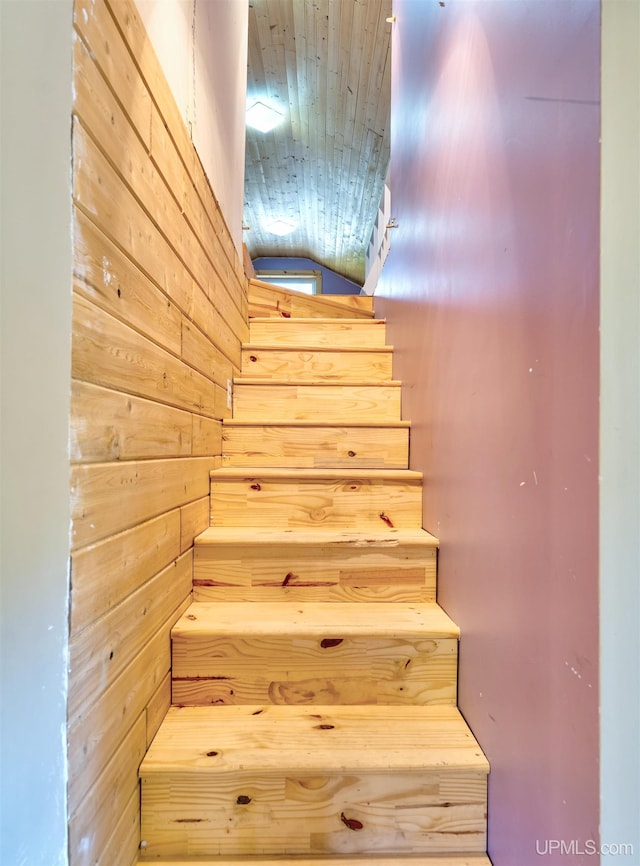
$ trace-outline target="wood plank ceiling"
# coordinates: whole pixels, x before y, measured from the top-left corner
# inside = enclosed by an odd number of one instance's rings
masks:
[[[285,121],[267,134],[247,127],[245,185],[244,238],[252,258],[260,256],[307,256],[361,285],[365,277],[365,255],[389,163],[390,54],[391,0],[249,0],[249,34],[247,106],[257,99],[268,101],[285,116]],[[279,217],[298,225],[291,234],[281,237],[267,231],[266,224]]]

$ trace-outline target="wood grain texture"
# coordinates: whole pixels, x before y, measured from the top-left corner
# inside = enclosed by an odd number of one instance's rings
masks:
[[[279,318],[271,319],[255,318],[250,321],[249,329],[250,333],[249,339],[251,343],[283,346],[288,345],[296,346],[303,345],[310,348],[327,346],[334,347],[384,347],[386,338],[386,323],[379,319],[363,319],[359,320],[349,319],[335,320],[323,318],[311,319],[285,319]]]
[[[310,468],[408,468],[409,429],[407,425],[387,426],[363,425],[322,425],[309,423],[288,424],[235,423],[231,421],[223,426],[223,449],[224,465],[231,466]]]
[[[266,93],[287,110],[275,136],[247,130],[246,218],[252,227],[247,239],[252,255],[307,255],[360,284],[364,279],[364,252],[381,193],[389,159],[390,39],[393,27],[385,21],[392,11],[391,0],[369,0],[365,3],[318,3],[311,0],[256,0],[250,8],[248,94],[257,98]],[[295,220],[298,230],[274,243],[264,226],[267,214],[273,211]]]
[[[140,803],[139,788],[136,788],[128,802],[125,806],[111,836],[97,856],[96,866],[111,866],[122,863],[122,866],[136,866],[139,859],[138,854],[141,829],[140,824]]]
[[[167,676],[171,666],[171,654],[167,628],[160,630],[143,646],[138,654],[75,725],[70,741],[69,760],[69,796],[72,802],[81,803],[93,779],[97,778],[104,769],[114,751],[140,716],[145,716],[145,709]]]
[[[149,90],[158,109],[158,114],[152,112],[152,124],[155,116],[161,117],[163,127],[167,128],[172,144],[187,172],[197,194],[200,204],[215,233],[216,243],[226,258],[226,262],[218,260],[219,276],[246,318],[246,282],[241,260],[236,251],[223,215],[213,192],[207,180],[183,120],[161,68],[138,12],[134,4],[120,0],[107,0],[106,4],[114,18]],[[152,155],[155,161],[161,162],[156,146],[160,138],[157,129],[152,137]],[[175,198],[181,202],[188,194],[188,183],[186,187],[174,191]]]
[[[285,349],[274,346],[265,346],[249,344],[242,348],[242,374],[251,377],[273,377],[277,379],[306,379],[310,381],[333,381],[342,382],[357,381],[386,382],[392,379],[392,349],[364,350],[360,349],[338,350],[326,348],[320,349],[311,349],[303,347]]]
[[[180,460],[162,460],[130,461],[118,463],[84,464],[73,466],[71,474],[72,512],[72,541],[74,549],[88,545],[207,495],[209,485],[207,473],[214,466],[211,458],[187,458]]]
[[[288,603],[263,603],[248,610],[245,604],[193,603],[172,629],[173,703],[188,705],[256,703],[295,704],[455,704],[456,689],[458,629],[437,605],[421,605],[348,603],[334,604],[297,603],[294,610]]]
[[[128,866],[137,861],[140,823],[136,767],[170,703],[169,630],[190,600],[193,538],[208,522],[209,472],[221,455],[221,420],[227,414],[226,382],[240,369],[240,343],[248,337],[247,286],[240,260],[133,2],[126,0],[76,0],[74,11],[74,61],[73,180],[75,247],[74,266],[73,383],[71,427],[72,495],[74,502],[69,703],[70,866]]]
[[[266,468],[250,475],[239,470],[224,468],[212,473],[211,496],[211,526],[256,526],[276,528],[313,527],[362,529],[377,529],[382,525],[401,528],[421,528],[422,475],[405,470],[344,470],[339,474],[318,470],[290,470],[288,475]]]
[[[172,353],[179,355],[181,346],[180,337],[181,313],[177,306],[114,244],[80,210],[74,209],[75,281],[76,291]]]
[[[150,746],[155,736],[171,705],[171,676],[169,671],[159,686],[149,700],[146,707],[146,734],[147,748]]]
[[[317,771],[375,770],[424,771],[446,766],[452,770],[473,769],[486,774],[488,770],[487,760],[455,707],[379,707],[374,711],[366,707],[290,707],[286,706],[256,707],[229,706],[216,708],[172,708],[141,769],[143,779],[154,773],[172,772],[183,773],[194,767],[205,773],[261,770],[278,772],[294,769]],[[217,746],[220,752],[214,757],[206,754]],[[318,727],[319,722],[335,725],[332,729]],[[380,748],[370,749],[369,742],[376,742]],[[425,725],[429,725],[429,736],[425,737]]]
[[[381,421],[400,420],[400,388],[398,382],[392,385],[286,384],[251,384],[237,380],[234,384],[234,418],[238,420],[253,420],[257,418],[268,421],[313,420],[322,421],[330,419],[338,423],[353,421]]]
[[[197,538],[194,553],[194,601],[355,601],[385,601],[426,602],[435,600],[435,581],[437,540],[422,530],[414,531],[389,530],[385,532],[295,531],[252,528],[211,528]]]
[[[195,537],[201,533],[209,525],[209,513],[210,505],[209,496],[205,496],[188,504],[183,506],[180,510],[180,545],[181,553],[193,547]]]
[[[189,456],[193,453],[202,453],[194,448],[193,435],[194,420],[191,413],[144,398],[139,398],[123,392],[73,379],[71,401],[71,459],[79,463],[120,461],[150,458]]]
[[[176,509],[116,535],[112,535],[102,541],[76,551],[72,554],[72,567],[73,587],[70,616],[70,631],[73,636],[107,613],[178,557],[180,553],[180,512]]]
[[[75,862],[81,866],[91,866],[99,861],[117,825],[127,812],[131,799],[138,794],[138,782],[136,769],[145,754],[146,745],[144,716],[141,715],[121,742],[105,770],[95,781],[89,792],[78,805],[69,822],[69,845]],[[113,848],[117,848],[116,841],[123,845],[124,840],[120,836],[117,840],[112,840]]]
[[[226,412],[226,391],[177,358],[77,295],[74,299],[74,343],[72,351],[72,370],[74,378],[215,418],[221,418]]]
[[[168,640],[169,630],[188,604],[191,585],[192,555],[190,550],[157,575],[96,623],[70,641],[70,670],[72,674],[69,688],[68,707],[69,724],[73,726],[88,713],[92,705],[134,660],[149,640],[164,630]]]
[[[483,851],[487,763],[455,707],[299,707],[261,706],[172,709],[142,767],[143,831],[147,854],[172,856],[178,849],[194,854],[298,854],[445,851],[454,849]],[[357,822],[358,834],[343,818]],[[167,808],[169,787],[172,805]]]

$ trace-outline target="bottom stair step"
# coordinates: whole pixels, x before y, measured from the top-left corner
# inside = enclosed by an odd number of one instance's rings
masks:
[[[220,858],[156,859],[153,862],[166,866],[189,866],[194,863],[203,866],[237,866],[242,863],[251,866],[275,866],[286,863],[295,866],[367,866],[372,863],[376,866],[492,866],[491,862],[485,854],[461,854],[448,856],[430,855],[398,857],[394,856],[386,857],[373,856],[319,857],[302,858],[286,856],[282,858],[274,857],[265,858],[245,857]],[[138,862],[144,863],[149,861],[142,860]]]
[[[455,707],[351,706],[235,706],[171,708],[142,764],[142,835],[145,857],[272,855],[424,854],[483,853],[486,848],[486,778],[489,765],[461,716]]]

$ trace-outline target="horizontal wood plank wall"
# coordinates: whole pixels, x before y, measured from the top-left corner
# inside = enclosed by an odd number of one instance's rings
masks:
[[[170,703],[170,628],[190,600],[194,537],[209,524],[209,472],[221,450],[221,421],[227,415],[227,382],[239,370],[241,341],[248,339],[246,278],[241,262],[132,0],[77,0],[75,6],[73,164],[75,253],[71,439],[73,521],[69,717],[70,866],[129,866],[137,860],[139,839],[138,766]]]

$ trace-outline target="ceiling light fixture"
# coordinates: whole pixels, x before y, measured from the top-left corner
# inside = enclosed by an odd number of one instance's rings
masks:
[[[295,230],[297,226],[289,221],[282,219],[277,219],[264,226],[269,232],[280,236],[284,236],[289,234]]]
[[[284,119],[284,114],[278,111],[264,102],[257,100],[246,110],[246,121],[247,125],[264,133],[268,132],[281,123]]]

